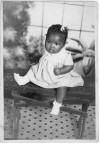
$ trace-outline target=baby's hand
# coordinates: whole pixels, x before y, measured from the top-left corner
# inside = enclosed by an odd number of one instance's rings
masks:
[[[60,75],[60,68],[54,68],[54,74],[56,75]]]

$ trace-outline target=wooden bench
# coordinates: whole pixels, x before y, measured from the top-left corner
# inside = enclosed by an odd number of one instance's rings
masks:
[[[29,83],[24,86],[18,86],[16,82],[14,81],[13,77],[13,73],[16,72],[21,73],[19,74],[23,75],[25,74],[27,70],[21,70],[16,69],[18,70],[10,70],[4,71],[4,92],[5,98],[8,97],[12,98],[13,100],[12,112],[13,122],[13,138],[16,139],[17,139],[18,133],[18,129],[19,121],[20,117],[18,108],[24,106],[26,107],[32,105],[38,105],[42,107],[52,107],[52,103],[55,98],[55,90],[53,89],[44,89],[35,85],[31,83]],[[88,106],[91,104],[95,104],[95,70],[93,69],[89,75],[84,78],[85,84],[85,86],[83,87],[67,88],[67,96],[64,98],[63,105],[70,104],[78,104],[82,105],[82,109],[80,110],[73,109],[65,106],[61,107],[61,111],[66,111],[64,112],[72,113],[76,114],[80,116],[78,121],[77,124],[78,130],[78,134],[77,138],[81,140],[84,132],[85,124],[86,119],[88,114],[87,113]]]

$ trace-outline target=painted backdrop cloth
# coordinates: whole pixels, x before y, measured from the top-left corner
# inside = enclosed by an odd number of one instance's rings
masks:
[[[59,68],[63,67],[63,65],[69,66],[67,65],[73,65],[73,61],[72,58],[71,53],[66,50],[64,49],[66,48],[61,48],[63,49],[59,52],[55,54],[47,53],[49,52],[45,51],[43,56],[41,58],[38,64],[32,66],[29,71],[28,73],[30,78],[30,81],[39,86],[45,88],[56,88],[66,86],[66,87],[70,87],[83,86],[84,82],[81,76],[73,70],[72,70],[69,72],[65,74],[59,75],[58,76],[54,74],[54,69],[55,67]]]

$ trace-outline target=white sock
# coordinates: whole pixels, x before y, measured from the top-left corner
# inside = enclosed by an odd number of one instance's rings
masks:
[[[62,104],[57,102],[58,101],[54,101],[53,103],[53,107],[51,111],[51,114],[56,115],[58,115],[60,111],[60,106],[61,108]]]
[[[24,85],[28,83],[29,81],[28,77],[24,76],[20,76],[19,74],[14,73],[14,78],[16,82],[20,85]]]

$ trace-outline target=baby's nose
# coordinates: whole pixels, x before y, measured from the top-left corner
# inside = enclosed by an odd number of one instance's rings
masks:
[[[52,42],[51,47],[55,47],[55,44],[53,43]]]

